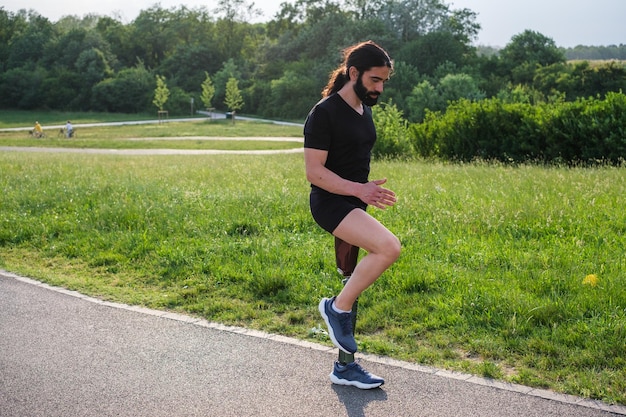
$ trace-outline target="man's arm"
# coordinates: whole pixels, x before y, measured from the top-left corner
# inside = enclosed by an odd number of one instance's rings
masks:
[[[325,167],[328,151],[309,148],[305,148],[304,151],[307,180],[312,184],[331,193],[340,195],[353,196],[359,198],[365,203],[381,209],[394,205],[396,201],[395,193],[380,186],[386,182],[386,179],[374,180],[364,184],[347,180],[342,178]]]
[[[310,148],[305,148],[304,150],[306,173],[307,180],[312,184],[329,192],[334,194],[350,196],[358,196],[358,189],[362,184],[343,179],[339,176],[325,167],[326,160],[328,155],[328,151]]]

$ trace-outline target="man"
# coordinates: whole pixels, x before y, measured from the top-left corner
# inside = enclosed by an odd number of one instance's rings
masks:
[[[337,347],[345,353],[352,354],[358,350],[353,334],[351,308],[361,293],[377,280],[384,271],[396,261],[400,253],[399,239],[365,210],[368,205],[383,209],[396,203],[396,196],[392,191],[382,187],[386,179],[369,180],[371,150],[377,138],[370,107],[375,105],[393,69],[392,62],[385,50],[370,40],[347,48],[344,52],[344,63],[331,74],[328,84],[322,93],[323,99],[314,106],[307,118],[304,129],[304,153],[307,179],[311,184],[310,203],[312,215],[319,225],[338,239],[356,247],[364,249],[367,253],[357,265],[338,296],[321,300],[319,310],[327,325],[330,338]],[[384,380],[366,371],[355,362],[343,364],[336,362],[329,379],[335,384],[353,385],[363,389],[375,388],[383,384]]]

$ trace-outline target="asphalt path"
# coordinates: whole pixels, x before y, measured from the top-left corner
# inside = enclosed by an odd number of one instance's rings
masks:
[[[335,349],[320,344],[211,323],[194,317],[107,302],[9,273],[0,270],[0,417],[57,416],[130,416],[134,417],[185,416],[344,416],[353,417],[370,416],[539,417],[556,416],[578,417],[626,415],[626,408],[530,388],[419,366],[382,357],[356,354],[361,364],[370,371],[385,378],[387,382],[380,389],[366,390],[330,384],[328,376],[337,353]]]

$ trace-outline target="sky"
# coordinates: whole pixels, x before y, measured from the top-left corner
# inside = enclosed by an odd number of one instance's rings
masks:
[[[477,13],[477,20],[482,28],[474,44],[498,47],[502,47],[509,43],[512,37],[529,29],[551,38],[560,47],[574,47],[578,45],[599,46],[626,44],[626,0],[443,0],[454,9],[469,9]],[[211,10],[217,6],[217,0],[79,0],[0,0],[0,7],[10,12],[16,12],[21,9],[32,9],[53,22],[66,15],[82,16],[92,13],[120,18],[123,23],[130,23],[135,19],[140,11],[157,4],[164,8],[174,8],[183,4],[189,8],[204,6]],[[269,21],[279,9],[283,0],[247,0],[254,2],[255,6],[263,11],[262,21]]]

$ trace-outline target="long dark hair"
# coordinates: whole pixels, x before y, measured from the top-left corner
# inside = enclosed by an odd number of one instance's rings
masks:
[[[343,51],[344,59],[342,64],[335,70],[331,74],[328,83],[322,92],[322,97],[326,97],[340,90],[346,83],[349,79],[348,69],[353,66],[361,73],[375,67],[387,66],[393,71],[393,62],[385,50],[374,42],[370,40],[348,47]]]

